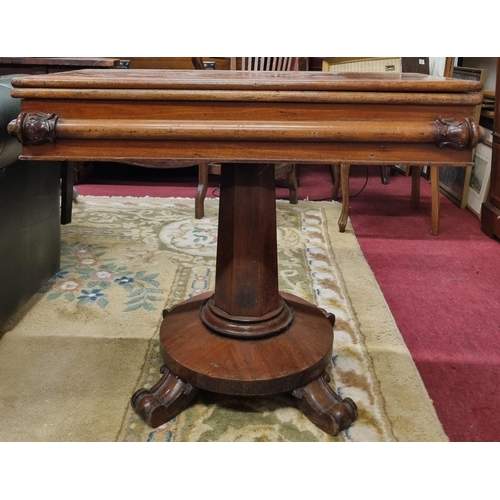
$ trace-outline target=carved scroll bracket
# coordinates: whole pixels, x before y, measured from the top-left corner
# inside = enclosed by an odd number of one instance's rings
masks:
[[[53,143],[56,139],[56,124],[59,116],[55,113],[49,114],[41,112],[30,113],[22,112],[17,119],[9,123],[8,128],[9,133],[17,138],[22,145],[41,145],[48,142]]]
[[[472,149],[476,147],[478,143],[483,142],[486,137],[486,131],[476,123],[473,119],[467,118],[440,118],[434,122],[437,130],[436,144],[440,147],[450,147],[456,149]]]

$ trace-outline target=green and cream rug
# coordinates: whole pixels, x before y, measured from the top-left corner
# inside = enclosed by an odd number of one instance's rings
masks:
[[[280,288],[310,301],[336,315],[334,350],[331,368],[332,385],[342,397],[349,396],[358,404],[359,418],[349,429],[333,438],[319,430],[296,409],[286,394],[270,398],[241,398],[202,392],[188,409],[159,429],[150,429],[130,408],[130,397],[136,389],[153,385],[158,380],[161,363],[157,341],[162,310],[194,295],[213,289],[218,200],[207,200],[205,219],[195,220],[193,199],[79,197],[74,207],[73,223],[62,227],[62,269],[0,333],[0,441],[426,441],[447,441],[420,377],[372,273],[364,258],[349,224],[344,235],[337,232],[340,204],[301,202],[297,205],[277,202]]]

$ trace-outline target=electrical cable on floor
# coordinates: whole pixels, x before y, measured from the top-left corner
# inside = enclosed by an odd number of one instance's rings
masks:
[[[364,185],[361,188],[356,194],[352,195],[349,196],[350,199],[354,198],[361,194],[365,188],[368,182],[369,177],[368,166],[365,166],[365,170],[366,174]]]
[[[366,186],[368,182],[369,176],[368,166],[365,166],[365,170],[366,174],[365,181],[363,185],[359,191],[356,194],[352,195],[349,196],[349,199],[352,199],[356,197],[362,193]],[[325,199],[313,200],[316,201],[331,201],[331,198],[323,198]],[[337,200],[332,200],[335,201]]]

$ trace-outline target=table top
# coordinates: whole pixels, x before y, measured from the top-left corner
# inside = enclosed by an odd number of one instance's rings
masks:
[[[481,92],[482,86],[480,82],[448,78],[412,73],[345,73],[323,72],[273,72],[170,70],[109,70],[85,69],[55,74],[26,76],[13,79],[12,85],[16,88],[32,89],[36,88],[55,89],[168,89],[229,90],[245,90],[249,91],[266,90],[289,91],[299,90],[316,91],[406,92],[453,93]],[[29,96],[29,92],[14,92],[15,97]]]
[[[223,163],[253,163],[257,162],[395,164],[426,165],[433,164],[470,166],[473,146],[483,138],[483,132],[473,121],[475,107],[482,102],[481,82],[407,73],[260,72],[231,71],[86,69],[54,74],[13,77],[11,96],[22,98],[20,118],[8,127],[23,143],[23,157],[82,161],[109,160],[202,160]]]

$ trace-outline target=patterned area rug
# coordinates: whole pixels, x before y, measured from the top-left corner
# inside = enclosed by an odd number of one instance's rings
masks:
[[[359,418],[351,427],[334,438],[321,431],[297,410],[287,395],[261,398],[243,398],[201,392],[187,410],[157,429],[150,429],[130,408],[130,397],[137,388],[150,387],[158,380],[161,361],[157,336],[162,310],[213,288],[217,231],[218,200],[206,200],[206,218],[195,221],[193,199],[79,197],[74,208],[73,223],[63,227],[62,269],[0,333],[0,441],[443,441],[447,440],[416,369],[373,276],[362,255],[350,225],[344,234],[337,233],[340,204],[301,202],[297,205],[277,202],[280,289],[303,298],[336,315],[334,353],[330,370],[332,385],[342,397],[350,396],[358,405]]]

